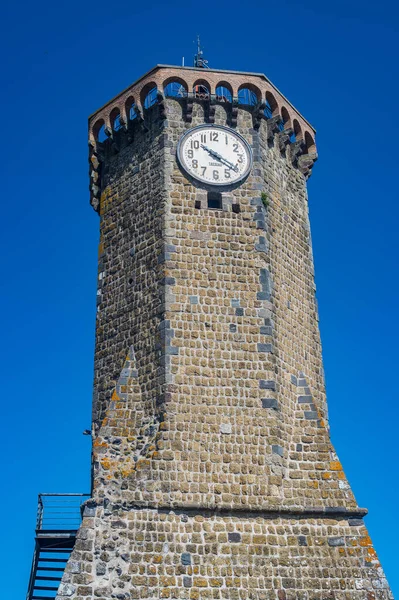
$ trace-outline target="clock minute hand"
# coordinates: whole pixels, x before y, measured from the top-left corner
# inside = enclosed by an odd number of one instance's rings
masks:
[[[230,168],[235,171],[237,171],[237,167],[232,163],[220,155],[220,154],[204,145],[205,144],[201,144],[201,147],[205,150],[210,154]]]

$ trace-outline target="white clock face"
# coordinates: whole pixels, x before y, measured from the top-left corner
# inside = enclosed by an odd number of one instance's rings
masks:
[[[243,180],[248,174],[252,166],[252,150],[244,138],[228,127],[208,125],[201,125],[188,131],[181,137],[178,147],[178,158],[181,165],[190,176],[203,183],[213,186],[229,186]]]

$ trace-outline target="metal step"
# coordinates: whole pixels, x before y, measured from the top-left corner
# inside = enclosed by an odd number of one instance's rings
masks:
[[[62,578],[60,577],[42,576],[36,576],[36,581],[40,580],[41,581],[61,581]]]
[[[39,561],[51,562],[56,563],[66,563],[68,559],[67,558],[63,559],[57,558],[51,558],[39,557]]]
[[[58,585],[57,587],[51,586],[38,586],[34,585],[32,589],[39,590],[45,591],[43,590],[52,591],[57,591],[58,589]]]

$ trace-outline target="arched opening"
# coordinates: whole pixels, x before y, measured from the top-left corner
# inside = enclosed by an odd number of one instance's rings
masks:
[[[306,153],[311,154],[316,152],[316,148],[314,140],[312,136],[306,130],[305,135]]]
[[[268,100],[266,100],[266,105],[264,110],[264,114],[266,118],[267,119],[271,118],[273,113],[272,109]]]
[[[271,92],[267,91],[265,96],[266,102],[266,107],[270,116],[269,118],[278,114],[278,105],[276,100],[274,96]],[[265,115],[266,113],[266,108],[265,110]]]
[[[194,83],[193,90],[193,91],[195,98],[202,100],[208,100],[210,97],[210,87],[209,83],[204,80],[198,80]]]
[[[283,123],[283,129],[287,129],[290,125],[290,116],[287,109],[284,107],[282,107],[281,111],[281,115]]]
[[[148,109],[153,106],[157,102],[157,98],[158,90],[156,84],[151,82],[144,87],[141,93],[141,102],[144,109]]]
[[[128,120],[133,120],[137,118],[137,105],[135,102],[134,97],[131,96],[126,100],[125,105],[125,113]]]
[[[233,94],[231,86],[226,82],[221,82],[217,85],[216,90],[216,100],[219,102],[232,102],[232,100]]]
[[[294,135],[291,137],[294,138],[290,141],[297,141],[302,139],[302,131],[298,121],[295,119],[294,118],[293,125]]]
[[[100,119],[94,124],[93,129],[93,135],[95,140],[101,143],[107,140],[109,138],[108,137],[105,132],[105,123],[103,119]]]
[[[183,80],[179,79],[174,79],[172,80],[166,80],[164,83],[164,93],[165,97],[183,98],[187,96],[187,88],[186,84]]]
[[[238,103],[242,105],[255,106],[259,102],[260,96],[260,91],[256,87],[249,84],[244,84],[238,91]]]
[[[282,119],[278,126],[280,131],[283,132],[290,127],[290,117],[288,112],[286,108],[282,106],[281,113],[281,119]],[[292,135],[291,133],[290,139],[292,142]]]
[[[119,108],[114,108],[111,112],[110,117],[110,121],[112,130],[115,131],[121,130],[120,129],[122,125],[121,122],[121,117],[120,113]]]

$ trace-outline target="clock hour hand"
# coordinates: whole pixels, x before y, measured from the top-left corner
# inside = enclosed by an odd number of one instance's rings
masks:
[[[212,156],[227,166],[231,169],[235,171],[237,171],[237,166],[236,166],[232,163],[223,157],[217,152],[209,148],[203,144],[200,146]]]

